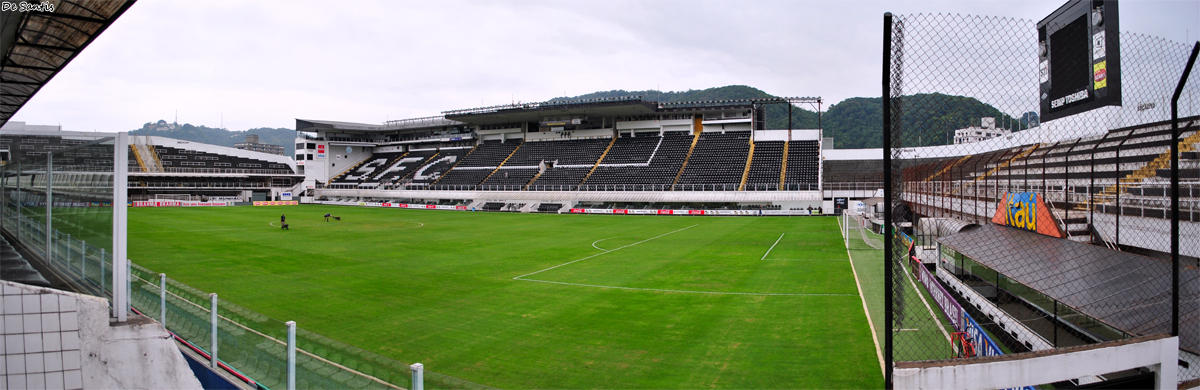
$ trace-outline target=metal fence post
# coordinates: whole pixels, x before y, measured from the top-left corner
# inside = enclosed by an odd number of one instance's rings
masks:
[[[893,314],[892,303],[893,297],[892,252],[892,236],[893,228],[892,203],[893,199],[891,145],[892,132],[891,87],[891,63],[893,15],[888,11],[884,16],[884,21],[882,85],[882,125],[884,176],[884,262],[884,282],[885,286],[884,303],[884,372],[884,388],[892,388],[893,342]]]
[[[87,281],[86,268],[86,264],[87,244],[85,240],[80,240],[80,255],[81,259],[80,266],[80,275],[83,280]]]
[[[45,258],[47,263],[53,263],[52,230],[52,213],[53,191],[53,172],[52,153],[47,153],[47,166],[45,196],[45,232]]]
[[[1171,199],[1170,220],[1170,245],[1172,292],[1171,296],[1172,304],[1172,315],[1171,334],[1179,337],[1179,306],[1180,302],[1179,281],[1180,255],[1179,246],[1180,242],[1179,211],[1179,153],[1179,149],[1178,102],[1200,51],[1200,42],[1196,42],[1193,46],[1190,56],[1173,94],[1171,102],[1171,133],[1170,156],[1170,195]]]
[[[211,322],[210,343],[210,366],[215,369],[218,365],[218,316],[217,312],[218,306],[218,297],[216,293],[210,293],[210,318]]]
[[[295,321],[286,321],[287,331],[287,379],[286,390],[295,390],[296,386],[295,379],[296,351],[296,325]]]
[[[132,307],[131,299],[132,297],[132,282],[131,263],[127,258],[124,262],[125,266],[124,277],[125,284],[124,288],[125,294],[125,308],[124,312],[130,312]]]
[[[415,363],[410,366],[411,372],[411,386],[410,390],[423,390],[423,364],[419,363]]]
[[[100,248],[100,256],[98,260],[99,264],[100,274],[100,283],[101,295],[104,295],[107,286],[105,278],[106,274],[105,263],[106,255],[106,251],[104,248]]]
[[[165,273],[160,273],[160,322],[166,329],[166,311],[167,313],[166,304],[166,296],[167,292],[166,285],[166,278]]]

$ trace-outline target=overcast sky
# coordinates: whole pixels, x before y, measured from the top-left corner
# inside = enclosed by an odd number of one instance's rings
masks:
[[[828,105],[853,96],[879,96],[883,13],[957,13],[1041,19],[1064,2],[1055,0],[1011,1],[670,1],[664,0],[516,1],[166,1],[140,0],[25,105],[12,120],[38,124],[61,124],[65,130],[124,131],[161,118],[171,121],[178,111],[178,121],[239,130],[255,127],[293,127],[295,117],[372,123],[438,114],[445,110],[546,99],[601,90],[688,90],[735,84],[749,85],[779,96],[822,96]],[[1200,0],[1125,0],[1120,3],[1121,29],[1160,36],[1189,43],[1200,36]]]

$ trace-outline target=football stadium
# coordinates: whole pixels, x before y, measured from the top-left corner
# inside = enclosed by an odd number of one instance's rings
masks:
[[[824,98],[809,96],[678,100],[639,95],[569,98],[443,110],[436,115],[372,123],[346,118],[295,117],[293,145],[231,147],[164,136],[70,130],[9,119],[135,2],[62,0],[0,14],[0,231],[1,287],[0,389],[177,388],[301,389],[546,388],[1200,388],[1200,70],[1193,69],[1200,46],[1121,30],[1116,0],[1071,0],[1040,20],[952,14],[884,14],[880,22],[883,73],[877,113],[879,148],[838,148],[822,122]],[[945,109],[969,97],[997,108],[969,114],[969,126],[952,119]],[[816,127],[793,123],[793,110],[816,110]]]

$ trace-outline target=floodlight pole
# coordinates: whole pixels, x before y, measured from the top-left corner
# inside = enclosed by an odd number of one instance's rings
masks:
[[[1171,100],[1171,143],[1170,148],[1171,217],[1171,237],[1170,248],[1172,264],[1172,322],[1171,327],[1173,336],[1179,336],[1179,268],[1180,264],[1179,255],[1179,141],[1178,114],[1178,101],[1200,51],[1200,40],[1194,44],[1187,64],[1180,78]]]
[[[44,231],[45,239],[45,259],[48,264],[53,262],[52,255],[52,212],[53,196],[52,192],[53,186],[53,153],[47,153],[45,200],[45,227]]]

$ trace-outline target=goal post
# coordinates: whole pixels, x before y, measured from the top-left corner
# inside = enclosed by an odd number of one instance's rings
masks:
[[[187,194],[155,194],[153,200],[158,201],[190,201],[194,200],[193,195]]]

